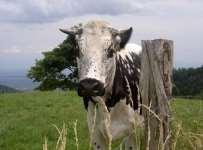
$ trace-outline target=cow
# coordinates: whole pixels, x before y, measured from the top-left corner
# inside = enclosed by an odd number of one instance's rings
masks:
[[[139,95],[139,86],[138,88],[140,73],[140,59],[141,47],[136,44],[127,44],[132,34],[132,27],[125,30],[118,30],[114,28],[108,23],[104,21],[90,21],[85,24],[79,24],[67,29],[59,29],[63,32],[74,37],[76,45],[74,50],[77,55],[77,63],[79,83],[78,86],[78,95],[83,97],[84,104],[87,111],[88,128],[91,136],[91,140],[94,150],[107,150],[110,146],[112,141],[122,138],[124,139],[126,150],[136,150],[136,145],[135,140],[133,135],[135,127],[141,126],[142,122],[139,105],[141,102]]]

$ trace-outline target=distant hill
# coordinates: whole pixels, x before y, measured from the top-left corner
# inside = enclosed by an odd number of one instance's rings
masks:
[[[20,91],[10,87],[4,85],[0,85],[0,93],[9,93],[20,92]]]
[[[27,75],[26,77],[27,72],[26,70],[12,71],[4,71],[0,70],[0,85],[3,85],[14,88],[15,89],[17,89],[21,91],[31,91],[37,87],[38,85],[38,83],[33,83],[31,79],[27,78]]]

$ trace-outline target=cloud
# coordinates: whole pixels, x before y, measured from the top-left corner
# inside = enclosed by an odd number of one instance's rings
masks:
[[[200,14],[203,13],[202,11],[196,11],[197,9],[190,10],[190,7],[197,8],[202,7],[202,1],[198,0],[178,0],[180,1],[172,0],[153,0],[155,1],[147,0],[99,0],[101,1],[93,0],[0,0],[0,22],[34,23],[38,23],[55,22],[63,19],[69,17],[81,16],[93,14],[106,15],[110,15],[112,16],[124,14],[145,15],[154,15],[152,14],[161,15],[165,14],[168,15],[172,15],[189,14],[195,12]]]
[[[178,18],[180,17],[166,18],[163,16],[135,16],[131,14],[124,15],[111,16],[107,15],[90,15],[75,17],[67,18],[61,21],[53,23],[39,24],[30,24],[10,25],[6,24],[1,26],[0,31],[1,35],[0,36],[1,45],[0,46],[0,64],[3,63],[5,67],[8,66],[4,63],[14,60],[14,56],[18,58],[22,57],[25,61],[24,60],[24,64],[34,64],[34,60],[39,58],[39,54],[43,51],[47,51],[51,50],[64,40],[66,37],[66,35],[60,32],[57,28],[64,27],[69,27],[75,24],[80,22],[84,23],[89,20],[96,19],[100,19],[105,20],[109,22],[114,26],[119,29],[124,29],[132,26],[134,30],[132,38],[130,42],[141,44],[141,40],[164,38],[174,40],[175,44],[174,54],[175,64],[176,67],[185,66],[183,67],[198,66],[203,64],[203,44],[201,40],[203,39],[203,30],[200,30],[203,24],[203,20],[199,20],[197,16],[196,17]],[[16,48],[21,51],[18,53],[14,53]],[[23,67],[25,65],[17,65]]]
[[[132,1],[115,0],[109,1],[105,0],[101,1],[89,0],[23,0],[12,0],[14,1],[8,0],[3,0],[1,1],[0,2],[0,21],[3,22],[26,22],[30,23],[37,22],[35,23],[52,22],[57,21],[62,19],[66,17],[79,16],[81,16],[87,14],[105,14],[116,15],[126,13],[140,12],[143,8],[144,6],[140,3],[132,3]]]
[[[17,54],[22,52],[22,50],[21,50],[15,46],[13,46],[8,50],[5,49],[0,51],[0,55],[3,54]]]
[[[179,66],[198,66],[199,64],[203,64],[203,44],[201,40],[203,39],[203,30],[201,30],[203,23],[203,0],[152,0],[103,0],[98,1],[94,0],[0,0],[0,42],[0,68],[4,66],[6,68],[8,65],[4,62],[11,62],[16,57],[25,59],[24,64],[34,64],[34,59],[39,57],[40,52],[50,50],[54,48],[65,39],[65,35],[59,32],[57,28],[71,26],[77,23],[84,22],[94,19],[100,19],[108,21],[114,26],[123,29],[132,26],[134,30],[131,42],[141,43],[139,42],[144,39],[167,38],[175,41],[175,63]]]

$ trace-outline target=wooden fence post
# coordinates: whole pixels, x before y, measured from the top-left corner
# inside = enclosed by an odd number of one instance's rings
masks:
[[[170,135],[169,126],[169,118],[170,110],[168,105],[168,101],[172,94],[172,85],[171,80],[173,65],[173,41],[161,39],[154,40],[142,40],[142,50],[141,70],[140,85],[140,89],[142,101],[142,110],[145,120],[145,142],[146,150],[169,150],[169,139]]]

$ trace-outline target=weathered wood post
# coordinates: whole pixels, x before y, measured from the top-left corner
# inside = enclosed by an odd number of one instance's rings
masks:
[[[172,94],[172,85],[171,80],[173,64],[173,41],[161,39],[154,40],[142,40],[142,46],[143,52],[142,50],[141,70],[140,85],[140,89],[142,101],[142,110],[145,120],[145,142],[146,150],[169,150],[169,139],[170,135],[169,126],[169,117],[170,109],[169,111],[168,101]]]

